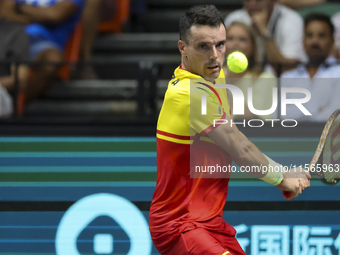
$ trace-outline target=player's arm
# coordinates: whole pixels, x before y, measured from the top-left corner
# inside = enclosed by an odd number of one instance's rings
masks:
[[[269,166],[271,164],[278,164],[269,158],[264,156],[257,147],[238,130],[235,124],[230,126],[231,120],[227,115],[226,119],[229,123],[227,124],[220,125],[208,133],[208,135],[215,143],[226,151],[233,161],[241,167],[250,166],[259,166],[257,167],[267,166],[261,169],[264,171],[255,172],[251,172],[252,175],[258,178],[262,178],[266,181],[270,179],[272,184],[276,185],[280,190],[291,191],[293,195],[288,199],[291,200],[298,196],[306,188],[310,186],[309,180],[310,176],[300,169],[296,172],[294,168],[290,172],[284,173],[286,172],[281,173],[275,172],[272,173],[268,172]],[[274,180],[279,178],[277,182]]]
[[[241,167],[250,166],[257,166],[259,167],[268,165],[268,161],[265,157],[256,146],[245,137],[237,128],[235,124],[231,125],[229,124],[231,119],[228,120],[228,124],[220,125],[208,133],[208,135],[215,143],[226,151],[233,161]],[[261,172],[253,172],[252,175],[258,178],[265,177]]]

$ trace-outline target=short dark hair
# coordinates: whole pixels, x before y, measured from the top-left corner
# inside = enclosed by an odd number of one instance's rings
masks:
[[[330,17],[326,15],[321,13],[312,13],[308,15],[307,15],[304,20],[304,24],[305,30],[306,28],[310,22],[315,21],[319,21],[327,23],[331,32],[331,36],[335,35],[334,34],[334,30],[335,30],[333,23],[332,24]]]
[[[187,37],[189,33],[190,28],[195,25],[206,25],[214,27],[219,27],[222,23],[225,27],[223,19],[220,14],[220,13],[214,5],[198,5],[191,8],[182,15],[180,19],[179,26],[180,39],[187,42]]]

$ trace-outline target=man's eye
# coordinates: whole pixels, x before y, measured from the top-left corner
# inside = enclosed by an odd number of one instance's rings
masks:
[[[219,48],[223,47],[225,44],[224,42],[220,42],[222,43],[218,43],[217,46]]]
[[[199,45],[199,48],[202,49],[206,49],[207,47],[207,45],[203,44],[204,45]]]

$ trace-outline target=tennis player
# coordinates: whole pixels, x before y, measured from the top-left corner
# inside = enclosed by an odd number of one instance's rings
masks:
[[[168,87],[160,114],[157,127],[157,183],[150,210],[149,220],[151,236],[156,247],[162,255],[203,254],[210,255],[245,254],[235,238],[236,230],[222,219],[223,210],[227,196],[230,171],[213,174],[202,172],[195,176],[198,166],[231,166],[233,160],[240,166],[267,166],[264,171],[252,173],[255,177],[260,178],[274,185],[281,190],[291,191],[293,195],[288,199],[294,199],[305,189],[310,186],[310,175],[303,170],[286,172],[270,171],[270,167],[280,167],[280,165],[264,155],[239,131],[235,125],[219,125],[214,122],[217,118],[226,121],[231,121],[226,89],[215,88],[215,83],[220,77],[224,81],[224,75],[222,69],[225,53],[226,31],[223,20],[215,6],[210,5],[192,7],[180,18],[180,38],[178,45],[181,56],[181,65],[176,69]],[[206,114],[201,114],[201,100],[203,94],[207,96]]]

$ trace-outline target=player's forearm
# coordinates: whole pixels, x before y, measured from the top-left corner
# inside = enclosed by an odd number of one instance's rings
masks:
[[[231,156],[234,162],[236,163],[241,167],[258,167],[256,168],[260,171],[251,171],[248,173],[258,178],[264,177],[266,175],[266,171],[269,164],[268,163],[267,159],[265,157],[257,147],[247,138],[239,131],[239,138],[235,145],[238,149],[240,154],[236,154],[232,156]]]
[[[226,151],[233,161],[241,167],[257,167],[258,171],[254,171],[250,174],[258,178],[264,177],[265,174],[262,171],[263,166],[268,166],[268,162],[258,148],[251,142],[237,129],[235,125],[231,127],[228,125],[221,125],[209,133],[209,136],[213,139],[216,144]]]

